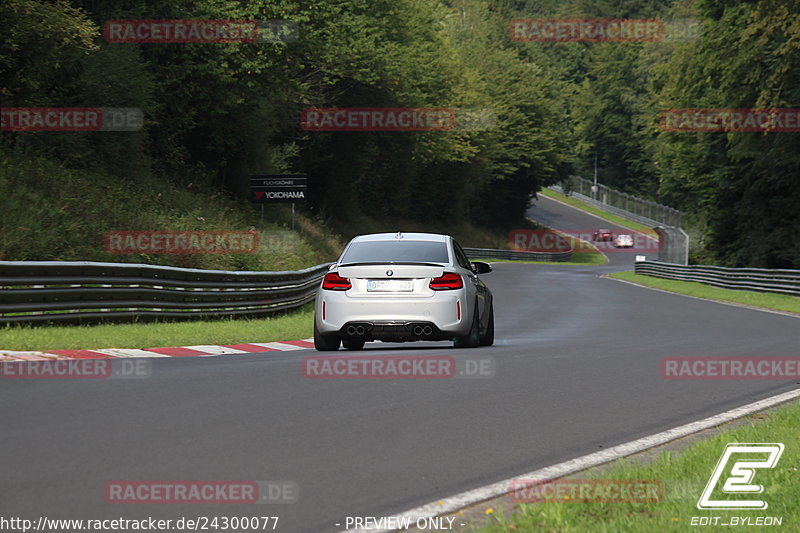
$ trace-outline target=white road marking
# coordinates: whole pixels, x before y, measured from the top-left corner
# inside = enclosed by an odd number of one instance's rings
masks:
[[[507,493],[512,482],[521,479],[557,479],[582,470],[619,459],[722,424],[800,397],[800,388],[752,403],[697,421],[584,456],[527,473],[521,474],[505,480],[467,491],[409,510],[395,516],[401,519],[409,518],[413,524],[420,517],[431,517],[453,513],[465,507],[500,496]],[[388,533],[395,530],[382,530],[370,529],[374,533]],[[348,531],[360,531],[355,529]]]
[[[205,352],[208,356],[212,356],[228,354],[239,354],[244,352],[242,350],[223,346],[213,345],[195,345],[191,346],[184,346],[184,348]]]
[[[98,349],[90,351],[111,355],[115,357],[128,358],[140,358],[163,357],[170,357],[166,355],[148,351],[139,349]]]
[[[34,351],[18,351],[4,350],[0,352],[0,359],[5,360],[43,360],[58,359],[58,356],[44,352]]]
[[[31,351],[0,350],[0,361],[37,360],[45,360],[70,359],[70,357],[45,352]],[[95,352],[114,357],[131,358],[163,358],[172,356],[141,349],[119,349],[108,348],[104,349],[93,349],[88,351]],[[206,357],[222,355],[239,355],[253,353],[247,351],[220,345],[195,345],[179,347],[195,350],[203,353],[200,357]],[[267,343],[246,343],[254,345],[281,351],[292,351],[309,349],[303,347],[281,342],[271,342]],[[301,340],[313,343],[313,337]]]
[[[280,342],[270,342],[268,343],[248,343],[254,345],[283,351],[302,350],[307,350],[308,348],[298,346],[289,344],[284,344]]]

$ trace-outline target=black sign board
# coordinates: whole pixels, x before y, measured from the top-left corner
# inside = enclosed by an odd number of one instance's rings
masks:
[[[250,178],[251,201],[255,203],[288,202],[305,202],[307,194],[307,176],[303,174],[283,175],[252,175]]]

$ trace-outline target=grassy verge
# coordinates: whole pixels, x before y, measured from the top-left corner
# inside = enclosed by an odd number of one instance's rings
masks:
[[[182,187],[146,175],[135,178],[119,178],[98,172],[76,170],[49,159],[25,159],[0,154],[0,212],[14,213],[0,224],[0,260],[38,261],[43,260],[129,262],[209,269],[244,270],[294,270],[333,260],[344,245],[321,221],[309,219],[301,213],[297,214],[296,231],[290,229],[291,220],[288,206],[267,206],[263,220],[259,210],[247,202],[208,186],[193,184]],[[183,231],[257,231],[260,244],[253,253],[211,253],[179,254],[155,253],[109,253],[104,246],[104,234],[118,230]],[[47,191],[47,203],[42,204],[42,191]]]
[[[665,279],[637,274],[629,271],[611,274],[610,277],[641,284],[650,287],[701,298],[737,303],[769,309],[796,313],[800,313],[800,298],[788,295],[766,293],[725,289],[711,286],[700,283]]]
[[[0,328],[0,350],[38,351],[55,349],[145,348],[210,344],[218,345],[303,339],[313,336],[313,306],[310,304],[293,313],[260,319],[227,319],[207,321],[88,325],[84,326],[32,326]]]
[[[547,189],[543,189],[537,193],[550,198],[555,199],[574,207],[600,217],[617,225],[649,235],[657,239],[657,235],[653,229],[641,224],[627,220],[587,204],[572,197],[568,197],[560,193]]]
[[[650,503],[605,503],[571,500],[521,505],[513,515],[507,516],[495,511],[486,527],[478,530],[482,533],[542,531],[564,533],[592,532],[605,533],[657,531],[662,532],[683,532],[691,529],[692,517],[720,516],[719,524],[730,523],[732,518],[781,517],[784,531],[797,531],[800,526],[800,476],[797,469],[800,464],[800,443],[797,430],[800,425],[800,404],[795,403],[769,413],[754,414],[747,418],[745,424],[694,444],[681,453],[665,452],[652,464],[635,464],[623,461],[594,477],[609,480],[650,480],[663,483],[664,493],[658,502]],[[726,445],[731,442],[752,443],[783,443],[786,447],[775,469],[757,469],[754,483],[765,486],[762,494],[750,495],[748,499],[760,499],[768,502],[768,509],[761,511],[698,511],[696,504]],[[753,529],[745,527],[713,528],[720,531],[743,531]],[[736,496],[727,496],[717,489],[713,496],[728,499],[743,499]]]
[[[606,263],[607,259],[605,255],[601,253],[598,249],[589,243],[568,235],[558,232],[569,241],[570,246],[573,248],[573,253],[570,259],[566,264],[593,265],[601,265]]]
[[[574,251],[569,261],[562,261],[558,262],[552,261],[532,261],[500,259],[496,258],[482,259],[475,259],[478,261],[489,262],[501,262],[546,265],[572,265],[589,266],[605,264],[606,260],[605,256],[594,248],[588,246],[583,243],[577,244],[573,243],[574,249],[580,251]]]
[[[475,260],[491,263],[499,262],[506,263],[532,264],[543,265],[560,265],[583,266],[601,265],[605,263],[603,256],[597,253],[594,254],[588,253],[586,254],[573,254],[572,258],[568,261],[562,261],[558,262],[552,261],[535,261],[513,260],[493,258],[485,259],[477,259]]]
[[[530,219],[526,219],[526,223],[530,225],[530,229],[540,230],[545,231],[559,235],[565,239],[573,250],[573,253],[569,261],[556,262],[542,261],[517,261],[501,259],[488,259],[483,261],[490,262],[512,262],[551,265],[601,265],[607,262],[606,256],[590,243],[576,238],[572,236],[542,225]],[[522,247],[517,249],[521,251],[527,251],[522,243]]]

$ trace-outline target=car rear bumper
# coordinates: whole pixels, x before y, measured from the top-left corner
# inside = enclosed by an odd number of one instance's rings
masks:
[[[350,297],[343,293],[331,291],[320,291],[316,300],[315,317],[317,327],[321,333],[338,333],[344,336],[353,336],[376,340],[391,339],[415,340],[420,339],[441,340],[450,339],[458,335],[466,335],[471,327],[473,306],[464,304],[464,291],[440,292],[431,297],[417,298],[388,298]],[[362,325],[365,332],[359,336],[347,331],[349,325]],[[415,325],[431,327],[431,332],[415,335]]]
[[[453,333],[440,330],[434,323],[422,321],[390,321],[355,321],[346,323],[338,333],[343,337],[361,339],[366,341],[379,340],[398,342],[420,340],[450,340],[454,337]]]

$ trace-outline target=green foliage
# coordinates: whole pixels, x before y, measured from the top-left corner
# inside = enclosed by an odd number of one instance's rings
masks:
[[[661,170],[661,192],[676,206],[701,213],[709,252],[720,262],[735,266],[800,267],[800,212],[796,207],[800,201],[800,140],[797,133],[732,133],[661,133],[654,142],[656,163]],[[797,15],[797,3],[790,0],[762,0],[757,2],[729,1],[723,5],[699,2],[704,19],[704,38],[696,45],[679,47],[661,69],[657,98],[673,107],[747,108],[796,107],[800,104],[800,22]]]
[[[176,186],[214,186],[244,197],[247,192],[247,176],[254,172],[307,172],[311,178],[310,210],[342,227],[356,215],[381,220],[437,221],[448,218],[497,227],[521,224],[530,195],[544,183],[553,183],[566,176],[567,164],[563,114],[547,68],[528,62],[507,38],[505,17],[486,0],[460,0],[446,5],[426,0],[287,1],[222,3],[212,0],[194,2],[82,0],[54,3],[45,21],[29,15],[42,7],[34,0],[15,0],[3,6],[14,29],[5,38],[0,60],[22,76],[7,87],[17,106],[40,104],[140,107],[146,119],[144,131],[132,133],[29,133],[4,136],[3,151],[26,159],[44,155],[59,160],[68,168],[101,172],[118,178],[118,187],[154,176]],[[297,42],[162,44],[110,44],[97,37],[105,20],[140,18],[289,20],[300,26]],[[492,128],[440,132],[305,132],[299,125],[300,110],[307,107],[441,107],[484,110],[497,119]],[[37,55],[25,53],[24,44],[41,40]],[[36,59],[56,62],[45,73]],[[43,35],[54,26],[63,28],[53,36]]]
[[[547,64],[561,93],[568,118],[569,157],[577,174],[591,177],[597,153],[599,182],[685,210],[695,245],[693,256],[708,262],[738,266],[800,267],[800,163],[800,139],[797,133],[683,133],[659,131],[660,110],[668,108],[800,108],[800,6],[796,0],[683,0],[653,3],[569,0],[562,2],[495,2],[507,12],[509,18],[563,17],[661,18],[665,23],[665,39],[650,43],[523,43],[518,46],[532,63]],[[700,31],[696,39],[681,40],[669,32],[689,20],[698,21]]]
[[[2,134],[1,152],[23,160],[55,159],[61,168],[109,177],[108,202],[134,183],[221,191],[245,198],[248,175],[255,172],[307,172],[311,185],[309,211],[338,228],[353,227],[356,220],[405,221],[430,225],[447,219],[501,229],[521,225],[530,196],[543,185],[560,182],[573,174],[591,175],[597,153],[600,182],[686,210],[705,246],[700,255],[723,263],[774,266],[800,266],[800,171],[800,148],[796,133],[671,133],[658,131],[659,110],[668,107],[800,107],[800,30],[796,0],[685,0],[642,3],[631,0],[448,0],[328,0],[220,1],[6,0],[0,10],[6,29],[0,39],[3,106],[94,106],[142,108],[146,126],[139,132],[66,133],[38,132]],[[666,40],[652,43],[514,43],[507,37],[508,20],[519,17],[697,18],[704,29],[697,41]],[[284,19],[299,25],[296,42],[161,44],[108,44],[99,35],[107,19]],[[300,128],[300,110],[309,107],[442,107],[488,111],[495,124],[485,129],[436,132],[310,132]],[[0,200],[8,211],[19,190]],[[32,191],[30,177],[15,178]]]
[[[148,177],[120,188],[118,178],[90,172],[73,170],[47,159],[24,160],[17,157],[1,157],[0,162],[0,198],[6,208],[0,226],[0,260],[77,260],[152,263],[185,267],[233,270],[294,270],[332,260],[341,249],[340,242],[329,243],[330,237],[316,229],[304,219],[299,220],[300,235],[285,227],[285,219],[271,209],[267,221],[261,221],[259,215],[243,202],[233,201],[226,194],[199,186],[184,188]],[[157,254],[113,254],[105,252],[103,237],[106,232],[122,230],[259,231],[260,245],[254,254],[199,254],[179,255]]]
[[[97,33],[96,29],[81,11],[73,7],[65,0],[58,0],[51,2],[39,0],[4,0],[0,5],[0,17],[3,21],[3,30],[0,36],[0,77],[3,81],[0,93],[4,106],[40,106],[55,105],[60,91],[60,85],[69,78],[72,69],[82,56],[97,48],[93,41]]]

